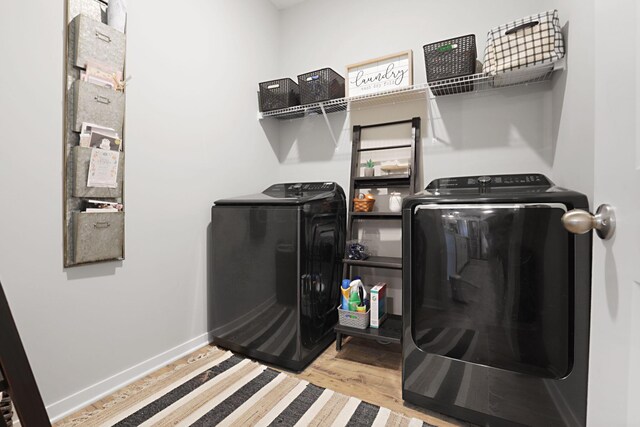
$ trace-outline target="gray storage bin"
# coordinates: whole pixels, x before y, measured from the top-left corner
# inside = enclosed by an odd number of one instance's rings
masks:
[[[365,329],[369,327],[370,317],[370,309],[364,313],[346,310],[338,308],[339,316],[339,324],[343,326],[351,327],[359,329]]]
[[[118,198],[122,197],[123,180],[124,172],[124,153],[120,151],[119,156],[117,183],[117,188],[87,187],[88,173],[92,148],[75,146],[73,150],[74,177],[72,193],[74,197],[109,198]]]
[[[86,213],[88,212],[73,212],[74,234],[74,259],[75,263],[85,263],[108,260],[114,260],[123,259],[124,231],[124,212]]]
[[[107,127],[112,128],[122,137],[122,133],[124,117],[125,103],[124,93],[116,91],[110,88],[102,87],[86,82],[77,79],[73,84],[74,100],[74,122],[73,131],[80,132],[82,127],[82,123],[85,122]]]
[[[106,71],[116,71],[123,72],[125,59],[125,48],[126,44],[125,34],[101,22],[99,22],[84,15],[78,15],[73,20],[71,25],[75,25],[74,58],[74,66],[85,69],[88,61],[96,64]]]

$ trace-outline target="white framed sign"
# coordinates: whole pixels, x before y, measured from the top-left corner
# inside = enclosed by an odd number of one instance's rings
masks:
[[[347,90],[347,96],[355,96],[375,93],[407,87],[413,85],[412,60],[412,50],[401,52],[361,62],[347,66],[347,75],[348,79]]]

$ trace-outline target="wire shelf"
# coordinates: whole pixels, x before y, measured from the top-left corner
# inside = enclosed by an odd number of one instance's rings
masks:
[[[471,92],[480,92],[515,86],[526,85],[545,82],[550,80],[554,71],[564,68],[564,60],[559,62],[502,73],[494,75],[490,75],[483,73],[479,73],[467,76],[436,81],[429,84],[431,92],[431,96],[436,97],[446,96]]]
[[[259,113],[259,119],[269,118],[284,119],[295,119],[313,115],[321,115],[335,112],[360,110],[375,106],[429,99],[459,94],[481,92],[509,87],[539,83],[551,80],[554,71],[565,69],[565,59],[554,63],[493,75],[480,73],[462,77],[415,85],[400,89],[369,94],[335,99],[317,103],[296,106],[283,109]]]
[[[311,115],[318,115],[323,114],[323,108],[325,113],[332,113],[342,111],[351,111],[363,109],[373,106],[379,105],[399,103],[425,99],[429,85],[425,83],[399,89],[375,93],[335,99],[311,104],[295,106],[283,109],[259,113],[259,118],[295,119]]]

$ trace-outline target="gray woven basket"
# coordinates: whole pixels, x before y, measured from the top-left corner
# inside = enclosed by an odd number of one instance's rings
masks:
[[[364,313],[357,312],[345,310],[338,308],[339,316],[339,324],[343,326],[351,327],[359,329],[365,329],[369,327],[370,315],[370,310]]]

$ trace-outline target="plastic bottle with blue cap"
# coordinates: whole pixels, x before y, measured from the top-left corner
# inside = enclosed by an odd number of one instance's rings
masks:
[[[342,281],[341,292],[342,295],[341,300],[341,309],[344,310],[349,310],[350,287],[351,281],[350,279],[349,279],[345,279]]]

